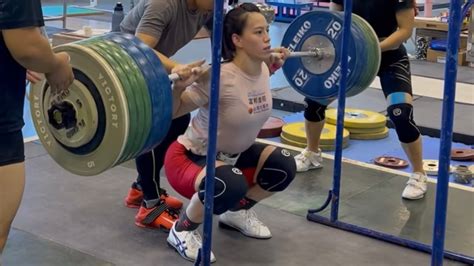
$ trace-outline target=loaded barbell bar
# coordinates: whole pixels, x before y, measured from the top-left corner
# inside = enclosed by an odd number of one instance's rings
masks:
[[[323,49],[319,48],[315,48],[305,51],[291,52],[288,56],[288,58],[307,57],[313,57],[317,59],[322,59],[326,54]],[[173,73],[167,76],[169,78],[171,82],[173,82],[180,79],[179,75],[177,73]],[[209,64],[209,66],[208,69],[210,66]]]
[[[67,52],[70,56],[75,78],[70,88],[59,95],[53,95],[45,81],[32,85],[30,92],[30,107],[34,124],[40,140],[47,151],[56,162],[68,171],[78,175],[95,175],[150,150],[160,143],[167,133],[172,119],[172,91],[171,82],[180,78],[176,73],[168,75],[154,51],[133,35],[117,33],[103,35],[53,48],[57,52]],[[283,37],[282,46],[290,49],[291,53],[282,68],[286,78],[294,89],[309,98],[327,104],[337,97],[338,83],[340,76],[340,33],[342,18],[338,12],[314,11],[300,16],[294,20]],[[351,29],[349,72],[347,94],[349,96],[359,93],[370,85],[376,74],[380,63],[380,50],[377,37],[368,23],[354,14],[354,23]]]
[[[63,128],[68,129],[73,128],[77,122],[77,120],[75,116],[75,112],[72,105],[65,102],[61,101],[61,98],[68,94],[70,90],[67,90],[56,96],[53,103],[51,108],[48,109],[48,119],[50,123],[54,128],[59,129]],[[301,57],[309,57],[322,58],[323,54],[321,49],[316,48],[308,51],[292,52],[288,55],[288,58]],[[182,79],[177,73],[173,73],[168,75],[168,79],[172,82]],[[199,71],[201,67],[196,67],[191,70],[194,71]],[[206,66],[206,70],[210,68],[210,65]]]

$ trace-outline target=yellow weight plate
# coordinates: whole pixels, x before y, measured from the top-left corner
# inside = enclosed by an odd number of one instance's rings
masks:
[[[289,123],[283,126],[282,129],[282,133],[285,137],[286,138],[293,141],[298,142],[306,143],[306,137],[305,126],[304,122],[296,122],[294,123]]]
[[[306,146],[306,142],[303,142],[291,140],[285,137],[282,132],[281,136],[280,134],[281,141],[282,143],[293,146],[303,148],[307,147]]]
[[[364,140],[369,140],[382,139],[388,137],[389,133],[389,132],[388,128],[385,128],[383,132],[375,133],[356,134],[352,133],[351,132],[350,137],[351,139]]]
[[[377,128],[384,127],[386,123],[386,117],[379,113],[366,110],[358,109],[346,108],[345,113],[344,126],[351,128]],[[337,115],[337,109],[328,109],[326,112],[326,119],[329,124],[336,125]]]
[[[293,136],[286,133],[282,131],[281,135],[279,136],[283,136],[286,140],[287,139],[291,141],[302,143],[305,143],[306,146],[306,139],[303,141],[301,141],[297,139]],[[335,143],[335,139],[333,140],[327,140],[324,142],[320,141],[320,145],[334,145]],[[343,143],[345,144],[349,141],[349,137],[343,139]]]
[[[385,132],[384,131],[388,128],[384,126],[385,127],[375,128],[354,128],[344,127],[350,132],[351,136],[353,134],[372,134]]]
[[[286,139],[291,140],[297,142],[306,143],[306,135],[304,122],[296,122],[294,123],[290,123],[283,126],[282,130],[282,134]],[[324,128],[321,135],[320,142],[321,145],[333,145],[335,141],[336,135],[336,126],[328,124],[325,124]],[[349,132],[345,128],[343,132],[343,137],[344,141],[347,141],[349,137]]]
[[[306,142],[301,142],[292,140],[285,137],[282,131],[282,135],[280,135],[280,138],[282,143],[296,147],[305,148],[306,146]],[[319,148],[323,151],[330,151],[335,149],[335,145],[319,145]],[[343,144],[343,148],[345,148],[347,147],[349,143],[348,141],[344,141]]]

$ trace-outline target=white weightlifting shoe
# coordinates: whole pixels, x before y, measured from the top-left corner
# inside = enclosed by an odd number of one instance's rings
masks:
[[[176,221],[169,233],[167,240],[168,244],[176,250],[181,256],[187,260],[191,261],[195,261],[197,259],[199,251],[202,245],[202,238],[197,230],[189,231],[185,231],[177,232],[175,228],[177,223]],[[211,264],[217,260],[211,250]]]
[[[303,172],[307,171],[311,169],[315,169],[322,168],[322,160],[323,162],[321,151],[319,148],[317,153],[309,150],[306,147],[302,152],[294,157],[296,164],[297,168],[297,172]]]
[[[272,235],[268,227],[261,222],[258,218],[253,210],[240,210],[234,212],[228,211],[220,215],[219,220],[219,224],[224,227],[229,227],[235,229],[239,231],[243,234],[249,237],[260,239],[268,239],[272,237]]]
[[[402,198],[414,200],[423,198],[427,191],[427,177],[424,173],[414,172],[416,173],[412,173],[402,194]]]

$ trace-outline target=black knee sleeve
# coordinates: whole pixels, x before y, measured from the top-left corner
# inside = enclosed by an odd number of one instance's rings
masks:
[[[216,168],[215,173],[214,204],[214,214],[218,215],[223,213],[232,208],[247,194],[248,188],[247,182],[245,177],[240,169],[234,167],[229,165],[224,165]],[[201,183],[200,183],[198,195],[200,200],[204,203],[205,179],[202,179]]]
[[[399,140],[403,143],[410,143],[418,139],[420,135],[420,133],[413,119],[413,105],[406,103],[399,103],[401,104],[390,105],[387,110],[389,116],[395,127]]]
[[[304,112],[304,116],[306,120],[313,122],[319,122],[324,120],[325,118],[325,112],[327,108],[327,106],[323,105],[320,103],[307,98],[305,98],[305,101],[307,105]]]
[[[264,163],[262,168],[258,174],[257,179],[257,184],[265,190],[272,192],[282,191],[287,188],[289,184],[293,181],[296,173],[296,166],[295,161],[291,155],[286,149],[276,148],[269,156]]]

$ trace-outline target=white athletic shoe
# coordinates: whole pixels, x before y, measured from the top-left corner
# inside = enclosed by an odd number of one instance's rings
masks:
[[[168,244],[176,250],[181,256],[187,260],[191,261],[195,261],[198,257],[199,249],[202,245],[202,240],[198,230],[177,232],[175,228],[177,223],[176,221],[169,233],[167,240]],[[216,261],[216,259],[214,255],[211,250],[211,261],[212,263]]]
[[[297,172],[303,172],[307,171],[311,169],[315,169],[322,168],[322,156],[321,151],[319,148],[317,153],[309,150],[306,147],[302,152],[294,157],[296,164],[297,168]]]
[[[422,173],[416,172],[417,173],[412,173],[402,194],[402,198],[414,200],[423,198],[425,194],[427,191],[427,179],[426,175]]]
[[[234,212],[228,211],[220,215],[219,220],[219,225],[230,227],[239,231],[246,236],[261,239],[268,239],[272,237],[272,235],[268,227],[261,222],[257,217],[255,212],[252,210],[240,210]]]

